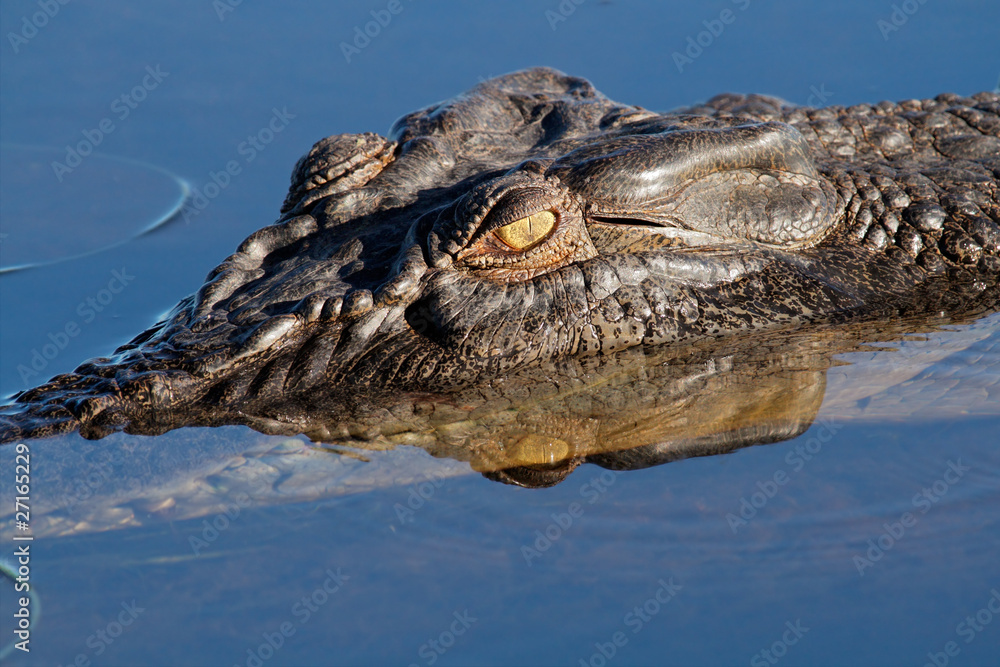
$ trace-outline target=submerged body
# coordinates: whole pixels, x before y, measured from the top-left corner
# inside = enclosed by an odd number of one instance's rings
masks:
[[[19,395],[0,415],[0,440],[45,436],[78,428],[89,438],[119,430],[151,434],[190,424],[247,423],[266,430],[302,423],[304,412],[322,413],[330,423],[386,396],[436,394],[499,383],[501,393],[524,394],[540,376],[557,385],[576,359],[611,358],[625,350],[811,323],[940,311],[957,313],[995,309],[1000,271],[1000,96],[992,94],[819,109],[792,107],[767,97],[725,95],[693,108],[661,115],[604,99],[587,81],[535,68],[485,82],[461,96],[399,119],[388,135],[338,135],[322,140],[297,164],[279,222],[254,233],[166,318],[114,353]],[[401,403],[415,414],[424,409],[416,398]]]

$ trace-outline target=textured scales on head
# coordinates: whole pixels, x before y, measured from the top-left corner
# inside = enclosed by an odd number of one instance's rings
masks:
[[[254,233],[209,275],[198,293],[181,302],[168,317],[114,353],[22,394],[5,412],[4,437],[55,432],[78,426],[91,437],[122,427],[151,432],[189,423],[224,423],[250,415],[283,420],[304,403],[322,406],[380,392],[439,391],[487,382],[518,369],[636,347],[787,325],[941,308],[942,298],[954,312],[995,297],[1000,248],[997,182],[1000,171],[1000,98],[995,94],[807,110],[763,96],[723,95],[694,108],[661,114],[607,100],[588,81],[540,67],[492,79],[457,97],[402,117],[384,138],[376,134],[337,135],[321,140],[297,163],[279,221]]]

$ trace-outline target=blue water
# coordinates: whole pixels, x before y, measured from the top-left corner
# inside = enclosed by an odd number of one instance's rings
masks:
[[[469,475],[445,482],[411,523],[401,523],[393,509],[411,489],[397,486],[327,501],[246,509],[210,550],[192,559],[190,539],[203,531],[202,518],[34,542],[32,572],[44,609],[27,656],[16,652],[10,664],[72,664],[78,655],[97,664],[247,664],[249,649],[268,664],[605,664],[638,664],[774,664],[758,653],[791,638],[772,658],[782,664],[922,664],[953,640],[959,651],[948,664],[995,664],[1000,653],[1000,617],[968,636],[958,624],[985,607],[1000,582],[1000,456],[994,443],[1000,417],[846,425],[747,525],[734,531],[725,519],[821,427],[789,442],[618,475],[587,465],[552,490],[519,490]],[[452,3],[406,0],[365,47],[346,55],[342,46],[387,10],[389,1],[343,3],[198,1],[179,3],[73,2],[40,19],[38,2],[6,0],[0,5],[0,142],[57,151],[99,134],[97,153],[150,165],[213,197],[204,211],[137,237],[157,216],[160,207],[116,206],[133,214],[102,226],[100,244],[67,243],[112,194],[112,188],[63,188],[103,158],[88,155],[71,172],[41,169],[30,185],[11,189],[13,161],[1,161],[4,203],[48,211],[44,227],[4,215],[0,228],[0,267],[20,263],[13,241],[52,250],[48,260],[101,250],[79,258],[0,275],[0,391],[5,396],[115,349],[200,286],[204,276],[251,232],[275,219],[295,160],[319,138],[341,132],[386,131],[397,116],[465,90],[485,77],[542,64],[588,78],[610,98],[662,111],[728,91],[771,93],[797,103],[845,105],[993,89],[998,83],[997,2],[916,2],[765,3],[758,0],[692,3],[562,2]],[[908,510],[919,518],[884,556],[860,574],[855,558]],[[972,468],[924,515],[912,499],[958,460]],[[529,560],[523,551],[576,501],[584,510],[550,547]],[[134,620],[110,644],[92,637],[120,617],[134,601]],[[84,446],[75,436],[32,445],[37,467],[55,447]],[[258,148],[247,140],[275,119],[282,130]],[[3,643],[10,639],[12,591],[3,587]],[[238,168],[223,188],[205,187],[233,161]],[[318,594],[327,580],[338,571],[348,577],[333,594]],[[674,58],[709,29],[701,52]],[[6,533],[0,555],[10,558],[14,544]],[[325,600],[309,612],[302,596]],[[266,635],[281,647],[258,650]],[[133,192],[140,195],[163,184],[146,183]],[[274,641],[284,623],[293,633]]]

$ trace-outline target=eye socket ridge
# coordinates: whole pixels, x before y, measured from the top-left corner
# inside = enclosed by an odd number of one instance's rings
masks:
[[[490,211],[484,218],[478,230],[481,235],[498,227],[504,226],[543,210],[556,208],[551,194],[538,187],[529,187],[527,188],[519,188],[506,194],[490,207]]]

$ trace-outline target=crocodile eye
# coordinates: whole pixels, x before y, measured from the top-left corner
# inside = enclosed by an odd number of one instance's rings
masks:
[[[575,261],[591,258],[597,254],[587,233],[579,206],[566,192],[556,190],[552,192],[539,188],[519,188],[501,197],[480,197],[491,200],[491,210],[484,216],[480,214],[472,221],[475,228],[465,246],[453,251],[457,265],[475,273],[479,277],[505,282],[523,281],[565,266]],[[458,244],[453,240],[448,240],[452,247]]]
[[[494,235],[511,248],[520,251],[526,250],[536,245],[547,238],[555,226],[556,218],[552,211],[544,210],[535,213],[493,230]]]

